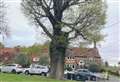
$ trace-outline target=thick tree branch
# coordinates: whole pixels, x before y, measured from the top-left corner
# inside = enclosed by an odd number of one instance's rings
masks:
[[[43,25],[37,17],[35,17],[36,22],[39,24],[39,27],[40,25],[43,30],[47,35],[48,36],[52,39],[53,39],[53,37],[51,33],[45,28],[47,27]]]
[[[78,36],[82,36],[83,39],[87,40],[87,36],[86,38],[85,36],[82,31],[83,30],[76,29],[75,27],[63,22],[62,24],[66,25],[67,26],[72,29],[72,30],[67,33],[70,33],[75,31],[75,35],[72,37],[68,38],[68,40],[71,40],[77,38]]]
[[[50,0],[49,5],[47,6],[51,7],[53,0]]]
[[[85,35],[81,32],[76,33],[73,37],[68,38],[68,40],[72,40],[78,37],[79,36],[81,36],[84,40],[88,40],[86,36],[85,38]]]
[[[43,0],[43,3],[42,0],[40,4],[37,0],[35,3],[39,5],[37,6],[41,6],[44,11],[46,14],[46,15],[49,19],[52,24],[56,23],[55,22],[55,19],[53,15],[50,10],[51,9],[47,4],[45,0]],[[43,4],[46,4],[47,6],[46,8]]]

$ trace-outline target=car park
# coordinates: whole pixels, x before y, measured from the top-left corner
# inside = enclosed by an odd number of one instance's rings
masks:
[[[11,64],[7,65],[3,65],[1,68],[1,72],[6,73],[19,73],[17,74],[22,73],[23,69],[21,65],[17,64]]]
[[[29,75],[27,74],[34,75],[42,75],[47,76],[48,72],[49,72],[49,68],[46,66],[39,65],[35,64],[32,64],[32,66],[31,64],[29,68],[25,68],[23,72],[24,74]]]

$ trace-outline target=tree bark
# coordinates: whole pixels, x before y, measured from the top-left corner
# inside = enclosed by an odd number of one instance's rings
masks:
[[[50,51],[49,55],[50,53],[50,61],[51,59],[50,64],[50,77],[56,79],[63,80],[64,78],[64,64],[65,54],[67,47],[66,46],[66,42],[61,43],[59,39],[56,39],[52,41],[49,48],[51,49],[49,49]]]

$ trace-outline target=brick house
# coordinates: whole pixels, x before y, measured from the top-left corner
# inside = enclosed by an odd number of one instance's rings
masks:
[[[9,63],[13,62],[13,60],[16,54],[19,53],[19,49],[17,48],[1,48],[0,51],[0,62],[5,63]]]
[[[77,66],[86,65],[86,66],[90,64],[91,63],[101,64],[102,62],[101,57],[97,48],[69,48],[71,49],[67,49],[66,54],[65,61],[65,65],[69,67],[76,68]],[[43,49],[41,53],[41,55],[45,56],[49,56],[49,49]],[[41,57],[34,54],[32,56],[33,61],[35,58],[36,63],[38,59],[38,57]]]
[[[19,49],[21,48],[0,48],[0,63],[5,63],[3,64],[12,63],[13,62],[15,57],[17,54],[23,52]],[[28,56],[32,62],[33,63],[37,63],[39,61],[40,57],[42,55],[46,56],[47,54],[47,57],[49,53],[47,52],[50,50],[46,49],[43,49],[41,53],[42,54],[41,55],[37,55],[39,54],[33,53],[29,54]]]
[[[70,68],[76,69],[78,67],[79,68],[83,66],[87,66],[86,67],[90,64],[93,63],[97,64],[101,64],[102,61],[98,50],[97,48],[70,48],[72,49],[68,49],[66,53],[65,63],[67,67],[72,67]]]
[[[101,64],[101,58],[97,48],[83,48],[85,49],[81,48],[82,49],[78,48],[69,48],[71,49],[67,49],[65,60],[65,65],[70,67],[75,68],[78,66],[87,65],[90,63],[94,63]],[[7,63],[11,63],[15,57],[16,54],[20,53],[20,49],[18,48],[1,48],[0,51],[0,62]],[[33,63],[36,62],[38,62],[40,57],[39,55],[32,53],[30,56]],[[43,49],[41,53],[42,56],[49,56],[49,49],[45,48],[47,49]]]

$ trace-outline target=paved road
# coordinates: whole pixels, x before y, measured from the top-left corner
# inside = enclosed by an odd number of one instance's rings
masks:
[[[112,76],[111,75],[109,80],[107,80],[95,81],[85,81],[88,82],[120,82],[120,78]]]

